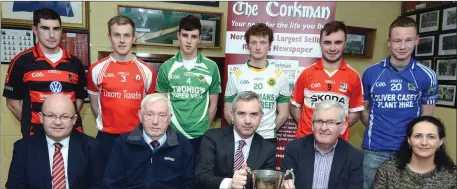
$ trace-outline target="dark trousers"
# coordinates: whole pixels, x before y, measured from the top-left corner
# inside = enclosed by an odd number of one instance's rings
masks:
[[[117,134],[111,134],[100,131],[98,131],[96,138],[99,144],[99,153],[102,161],[101,162],[103,165],[103,174],[109,158],[113,145],[115,139],[121,135]]]
[[[189,139],[190,142],[193,147],[194,152],[195,156],[199,153],[200,144],[202,139],[202,136],[192,139]]]

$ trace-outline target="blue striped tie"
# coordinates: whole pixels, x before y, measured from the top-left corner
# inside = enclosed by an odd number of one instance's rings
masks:
[[[244,162],[244,158],[242,149],[246,143],[244,140],[240,140],[239,143],[238,147],[235,153],[234,160],[234,171],[239,170],[242,166],[242,165]]]

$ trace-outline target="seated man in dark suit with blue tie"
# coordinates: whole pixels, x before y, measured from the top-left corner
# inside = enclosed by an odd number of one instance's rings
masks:
[[[202,189],[235,188],[243,189],[243,187],[249,187],[246,166],[254,170],[266,169],[271,170],[275,170],[275,145],[269,142],[256,133],[258,127],[262,118],[263,114],[260,97],[255,93],[250,91],[245,91],[237,94],[233,102],[232,112],[234,121],[234,126],[228,126],[221,128],[208,130],[202,139],[199,153],[197,156],[196,181],[197,188]]]
[[[313,134],[305,137],[288,142],[285,149],[285,154],[281,167],[284,171],[292,168],[295,174],[295,183],[291,180],[287,180],[282,184],[285,189],[331,188],[354,189],[363,188],[363,175],[362,171],[363,159],[363,153],[344,140],[338,137],[346,131],[347,123],[345,122],[346,116],[346,112],[339,102],[333,101],[323,101],[315,107],[312,120],[313,130]]]
[[[46,189],[68,189],[97,188],[101,187],[102,172],[99,166],[100,160],[98,153],[98,146],[93,138],[82,133],[74,129],[74,125],[77,117],[75,105],[67,95],[61,94],[52,94],[44,100],[40,117],[45,132],[38,132],[31,136],[18,140],[14,145],[13,156],[6,185],[6,188],[10,189],[14,188],[21,189],[29,188]]]
[[[174,131],[169,125],[172,118],[171,109],[168,104],[168,98],[164,95],[158,93],[154,93],[146,96],[141,103],[141,109],[138,114],[141,122],[133,131],[123,134],[115,140],[106,168],[103,181],[105,188],[132,189],[190,189],[194,188],[195,157],[193,149],[189,140],[181,134]]]

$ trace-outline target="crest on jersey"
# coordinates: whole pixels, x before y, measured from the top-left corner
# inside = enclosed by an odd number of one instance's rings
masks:
[[[58,93],[62,91],[62,85],[61,83],[57,81],[53,81],[53,83],[52,81],[49,87],[50,90],[55,93]]]
[[[340,83],[339,91],[343,92],[347,92],[347,84],[343,82]]]
[[[435,91],[435,87],[431,86],[433,87],[430,87],[428,91],[429,95],[433,95]]]
[[[269,78],[267,81],[267,83],[270,87],[274,87],[276,84],[276,80],[273,78]]]
[[[204,83],[205,81],[206,83],[206,80],[204,76],[202,75],[200,75],[199,78],[200,81]]]
[[[413,84],[412,83],[408,83],[408,90],[415,91],[416,90],[416,86]]]
[[[141,78],[142,77],[138,74],[136,74],[135,79],[135,81],[140,82]]]

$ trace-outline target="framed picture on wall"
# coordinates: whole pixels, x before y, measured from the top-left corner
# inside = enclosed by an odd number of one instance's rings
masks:
[[[433,36],[427,36],[425,37],[420,37],[418,45],[416,45],[415,52],[415,56],[433,56],[434,48],[434,42],[435,37]]]
[[[75,56],[79,58],[82,62],[85,68],[88,69],[90,65],[90,46],[89,33],[84,31],[64,31],[62,35],[61,42],[61,43],[65,48],[68,51]]]
[[[455,7],[448,8],[443,10],[443,15],[442,30],[445,30],[456,29],[457,16],[456,12],[457,8],[454,6]]]
[[[17,55],[25,50],[30,48],[34,46],[34,35],[31,29],[15,28],[4,27],[1,30],[0,59],[2,64],[9,64],[12,59]]]
[[[456,58],[446,59],[441,59],[441,58],[436,60],[436,73],[439,81],[440,80],[450,80],[455,81],[457,80],[456,76],[457,68],[457,60]]]
[[[447,34],[443,34],[439,35],[438,55],[457,55],[457,38],[456,33],[449,33]]]
[[[344,53],[360,55],[363,55],[365,51],[365,46],[366,42],[365,41],[366,37],[365,35],[357,34],[347,34],[347,42],[346,46],[344,50]]]
[[[437,105],[441,105],[451,107],[455,107],[455,103],[456,87],[455,85],[439,85],[438,88],[438,100]]]
[[[88,17],[88,2],[78,1],[11,1],[3,1],[2,6],[1,16],[2,24],[13,25],[20,25],[30,27],[33,21],[33,12],[39,9],[44,8],[50,8],[56,11],[61,17],[63,29],[88,29],[88,23],[87,25]]]
[[[416,61],[418,61],[422,64],[430,68],[430,69],[434,69],[432,67],[432,60],[430,59],[423,59],[419,60]]]
[[[440,11],[438,10],[435,11],[427,12],[420,14],[419,33],[429,32],[438,30],[439,22],[439,15]]]

